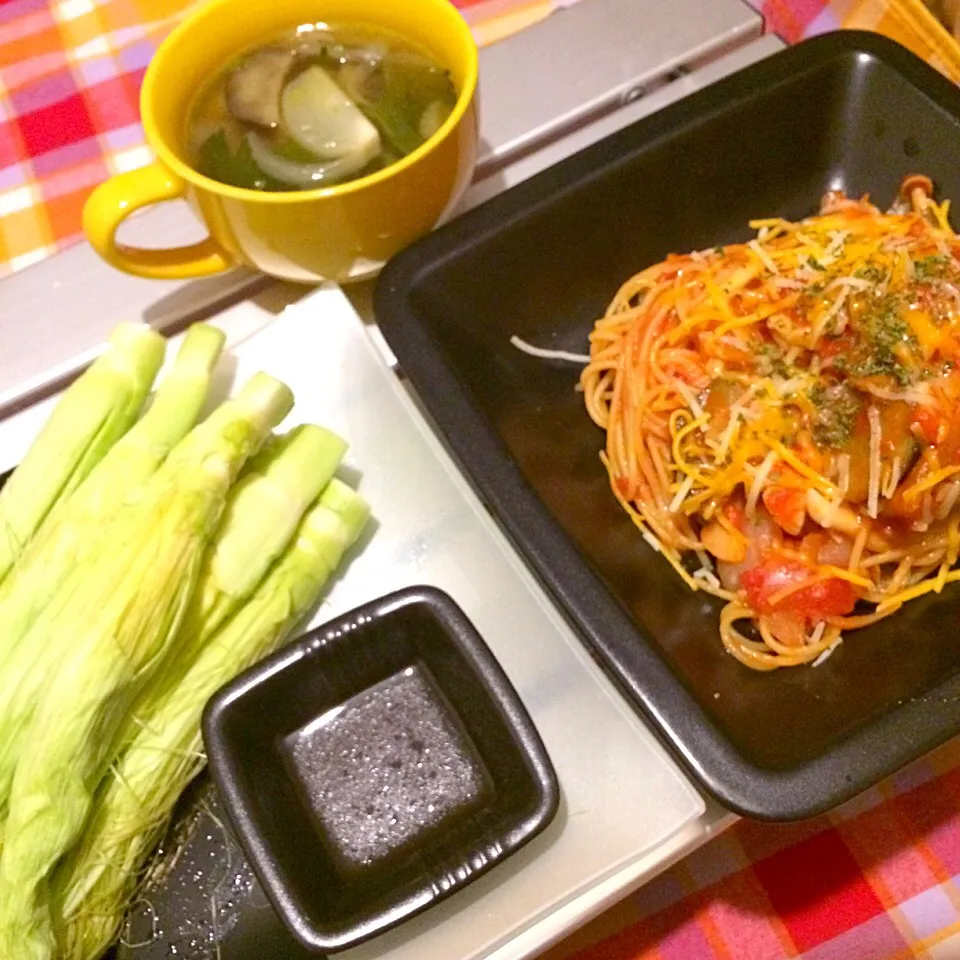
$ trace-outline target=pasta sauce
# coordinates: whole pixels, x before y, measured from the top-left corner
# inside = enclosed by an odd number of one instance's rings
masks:
[[[652,546],[661,551],[690,586],[724,598],[719,632],[728,651],[748,666],[763,670],[822,660],[847,631],[874,623],[909,600],[960,578],[955,566],[960,546],[960,419],[952,416],[960,400],[960,244],[948,221],[949,201],[937,203],[927,177],[910,176],[889,211],[882,212],[868,200],[828,193],[818,214],[798,222],[775,219],[753,221],[756,237],[745,243],[668,257],[626,281],[590,335],[590,359],[581,376],[587,411],[607,433],[603,456],[613,492]]]

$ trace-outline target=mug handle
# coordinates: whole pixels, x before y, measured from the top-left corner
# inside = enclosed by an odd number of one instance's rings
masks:
[[[193,244],[169,249],[147,249],[116,243],[116,233],[121,223],[136,210],[159,202],[182,198],[185,193],[185,182],[178,176],[156,160],[146,166],[113,176],[94,190],[85,203],[82,219],[84,233],[98,254],[111,265],[123,271],[153,279],[185,279],[210,275],[234,267],[234,263],[211,236]]]

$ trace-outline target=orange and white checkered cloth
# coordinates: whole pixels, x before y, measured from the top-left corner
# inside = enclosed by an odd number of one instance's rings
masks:
[[[159,43],[189,4],[180,0],[9,0],[0,4],[0,274],[28,266],[79,240],[82,204],[93,187],[116,172],[138,167],[150,159],[139,122],[138,99],[143,70]]]
[[[768,30],[776,33],[790,44],[812,35],[842,28],[871,30],[893,38],[939,69],[956,82],[960,82],[960,47],[920,0],[750,0],[751,4],[763,13]]]

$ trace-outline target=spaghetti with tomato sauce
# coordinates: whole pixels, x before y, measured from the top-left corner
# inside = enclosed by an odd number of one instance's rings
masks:
[[[758,234],[750,242],[668,257],[626,281],[590,335],[590,359],[580,378],[588,413],[607,434],[603,459],[614,493],[650,544],[663,553],[690,587],[725,599],[719,630],[726,649],[750,668],[766,670],[818,661],[831,653],[845,632],[872,624],[911,600],[960,578],[960,416],[954,415],[960,401],[960,243],[948,221],[949,201],[936,203],[929,178],[911,175],[888,212],[835,191],[824,196],[819,214],[798,222],[770,218],[750,223]]]

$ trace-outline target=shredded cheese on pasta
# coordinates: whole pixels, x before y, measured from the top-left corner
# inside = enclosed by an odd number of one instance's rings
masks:
[[[607,432],[603,461],[614,493],[651,547],[664,555],[689,586],[724,599],[719,631],[725,648],[747,666],[762,670],[805,663],[822,664],[839,646],[844,631],[868,626],[910,600],[960,579],[960,427],[951,427],[960,398],[960,244],[948,222],[948,202],[936,203],[926,178],[911,177],[894,209],[884,214],[867,200],[827,194],[818,214],[796,223],[773,217],[751,222],[758,235],[749,241],[665,258],[626,281],[590,334],[590,357],[579,382],[589,414]],[[682,563],[685,554],[697,557],[700,567],[691,575]]]

